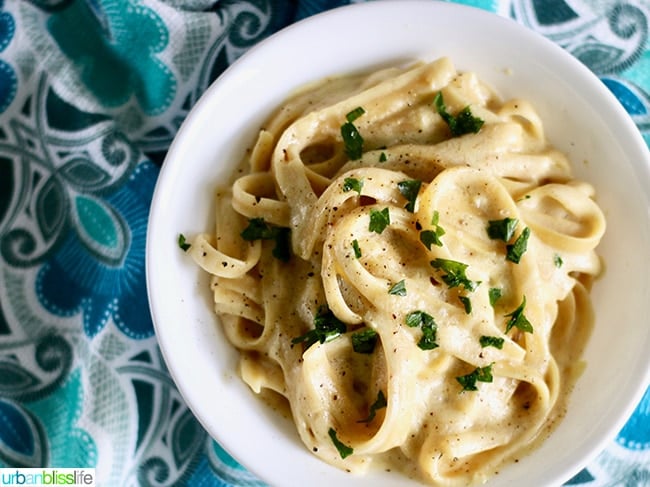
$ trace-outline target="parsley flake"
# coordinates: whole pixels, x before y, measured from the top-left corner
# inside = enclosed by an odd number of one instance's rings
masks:
[[[289,261],[291,255],[290,251],[291,247],[291,233],[289,228],[285,227],[275,227],[274,236],[275,242],[275,246],[272,252],[273,256],[281,261],[285,262]]]
[[[387,157],[385,152],[382,151],[379,156],[379,162],[382,163],[387,161]]]
[[[266,223],[262,217],[249,219],[249,224],[240,234],[243,239],[247,241],[262,240],[275,240],[275,246],[271,254],[278,259],[285,262],[290,259],[291,239],[290,229],[286,227],[278,227],[272,226]]]
[[[510,331],[513,327],[517,328],[522,331],[532,333],[533,329],[532,325],[529,321],[524,315],[524,311],[526,304],[526,297],[523,295],[523,299],[520,305],[512,312],[505,315],[505,316],[510,318],[506,326],[506,333]]]
[[[411,312],[406,316],[405,321],[406,325],[413,328],[420,327],[422,332],[422,336],[417,345],[423,350],[431,350],[437,348],[438,344],[436,343],[437,325],[433,317],[425,312],[420,310]]]
[[[397,183],[398,188],[403,197],[407,200],[407,203],[405,209],[410,212],[414,212],[415,208],[415,202],[417,198],[422,182],[419,180],[405,180]]]
[[[527,249],[527,245],[530,234],[530,230],[527,226],[521,233],[514,243],[506,246],[506,259],[514,263],[519,263],[521,258]]]
[[[429,263],[433,268],[441,270],[445,272],[442,276],[442,280],[451,288],[461,286],[469,291],[474,291],[480,283],[480,281],[472,281],[468,279],[465,272],[469,265],[459,262],[442,258],[437,258]]]
[[[420,234],[420,241],[426,246],[428,250],[431,250],[431,246],[434,245],[441,247],[444,246],[440,238],[446,233],[443,227],[439,226],[439,213],[436,209],[433,214],[432,221],[431,223],[434,228],[431,230],[423,230]]]
[[[360,331],[356,332],[351,335],[351,339],[353,350],[358,353],[367,354],[372,354],[376,346],[378,339],[378,334],[373,328],[367,328]]]
[[[448,113],[443,98],[442,92],[438,92],[434,98],[434,102],[437,112],[447,124],[453,136],[460,136],[469,133],[478,133],[484,123],[482,119],[473,116],[469,106],[464,108],[455,116]]]
[[[346,120],[349,122],[353,122],[362,115],[365,114],[365,110],[361,107],[358,107],[346,114]]]
[[[563,264],[563,260],[561,256],[559,254],[555,254],[553,259],[555,267],[560,268],[561,268]]]
[[[509,242],[515,231],[518,224],[518,219],[509,217],[499,220],[492,220],[488,221],[487,232],[489,237],[494,240],[501,240],[505,242]]]
[[[338,439],[336,430],[330,427],[328,433],[334,445],[337,449],[342,459],[344,459],[348,456],[353,454],[353,448],[343,443]]]
[[[356,421],[359,423],[369,423],[375,418],[377,410],[387,407],[387,401],[383,391],[379,390],[376,400],[370,405],[368,417],[362,420]]]
[[[456,377],[456,380],[460,383],[463,388],[462,391],[477,391],[478,389],[476,385],[477,382],[484,382],[489,383],[493,382],[492,368],[493,364],[483,367],[478,367],[470,373],[462,376]]]
[[[355,179],[357,178],[345,177],[343,185],[343,191],[348,192],[352,190],[356,191],[361,196],[361,191],[363,187],[363,180]]]
[[[262,240],[274,239],[274,233],[272,228],[267,224],[263,218],[259,217],[255,218],[249,219],[249,224],[240,234],[243,239],[247,241]]]
[[[191,246],[191,244],[187,242],[186,238],[181,232],[178,237],[178,244],[179,248],[185,252],[187,252]]]
[[[489,302],[492,307],[494,307],[497,302],[502,296],[502,289],[498,288],[490,288],[488,292],[489,298]]]
[[[292,344],[304,343],[306,349],[318,342],[323,343],[330,341],[336,338],[347,331],[345,323],[339,320],[327,306],[322,306],[314,318],[314,328],[310,330],[306,333],[296,338],[292,339]]]
[[[466,314],[471,314],[472,310],[472,304],[470,298],[466,296],[459,296],[459,299],[463,305],[465,310]]]
[[[368,227],[369,231],[375,232],[381,234],[386,227],[390,224],[390,216],[388,206],[382,210],[370,209],[370,222]]]
[[[405,280],[403,279],[395,284],[390,288],[388,292],[390,295],[405,296],[407,295],[407,292],[405,284]]]
[[[504,338],[493,336],[486,336],[484,335],[480,337],[479,342],[482,348],[489,347],[494,347],[498,349],[502,349],[504,342]]]
[[[354,249],[354,254],[357,259],[361,258],[362,254],[359,244],[357,239],[354,239],[352,243],[353,251]]]
[[[434,245],[441,247],[443,244],[439,237],[440,236],[436,231],[430,230],[423,230],[420,234],[420,241],[426,246],[428,250],[431,250],[431,246]]]
[[[341,126],[340,131],[344,144],[344,149],[346,154],[351,160],[355,160],[361,158],[363,151],[363,146],[364,140],[358,130],[353,123],[356,119],[365,113],[365,110],[360,106],[346,114],[346,122]]]

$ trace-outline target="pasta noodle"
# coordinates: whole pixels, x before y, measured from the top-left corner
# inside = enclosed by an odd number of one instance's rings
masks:
[[[593,324],[589,288],[602,269],[595,250],[607,226],[590,184],[573,179],[569,160],[546,141],[542,119],[526,100],[502,100],[472,72],[458,72],[447,57],[431,62],[324,80],[292,95],[265,124],[236,179],[216,195],[216,232],[195,236],[188,252],[211,275],[215,306],[228,339],[241,353],[241,376],[254,392],[283,399],[307,448],[326,462],[352,472],[365,472],[373,463],[434,485],[464,485],[487,480],[507,461],[517,458],[542,439],[562,415],[571,386],[581,369],[580,355]]]

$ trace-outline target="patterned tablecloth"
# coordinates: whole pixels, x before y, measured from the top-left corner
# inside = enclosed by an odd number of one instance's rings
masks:
[[[0,0],[0,467],[95,467],[99,485],[261,485],[204,432],[187,408],[166,371],[159,352],[147,304],[144,257],[146,226],[152,192],[166,151],[178,127],[203,91],[229,64],[262,38],[297,20],[349,2],[341,0],[220,0]],[[512,18],[560,44],[596,72],[626,108],[650,145],[650,2],[646,0],[466,0],[470,4]],[[621,432],[591,464],[568,483],[583,486],[650,486],[650,391]]]

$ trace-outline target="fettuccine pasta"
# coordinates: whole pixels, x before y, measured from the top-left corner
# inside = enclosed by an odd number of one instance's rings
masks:
[[[544,437],[562,416],[571,386],[583,366],[580,357],[592,324],[589,288],[602,267],[595,250],[605,230],[605,219],[590,184],[573,179],[569,160],[547,142],[541,118],[526,100],[501,101],[473,72],[458,72],[448,58],[432,62],[325,80],[292,95],[265,124],[235,180],[216,194],[216,231],[194,237],[188,253],[211,275],[215,307],[228,340],[241,352],[240,375],[255,393],[284,400],[305,446],[324,461],[353,473],[365,472],[373,463],[434,485],[464,485],[485,480]]]

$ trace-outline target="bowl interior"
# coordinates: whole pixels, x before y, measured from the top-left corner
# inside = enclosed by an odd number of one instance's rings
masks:
[[[635,127],[616,100],[588,70],[555,45],[507,19],[475,9],[438,2],[371,2],[333,10],[296,24],[256,46],[231,67],[208,90],[188,116],[167,156],[154,194],[147,245],[147,279],[151,307],[158,340],[172,377],[199,421],[238,461],[269,483],[287,485],[290,470],[290,485],[328,485],[340,481],[352,486],[369,481],[334,469],[311,455],[300,442],[291,423],[257,400],[236,375],[236,353],[224,339],[213,312],[207,277],[177,248],[178,233],[189,235],[211,229],[213,218],[211,200],[214,188],[228,178],[246,148],[251,144],[263,120],[294,88],[329,75],[372,69],[418,59],[428,60],[449,55],[459,69],[475,71],[504,98],[517,96],[532,101],[542,116],[549,140],[572,158],[576,176],[596,186],[597,199],[608,219],[608,230],[599,249],[607,270],[593,290],[597,321],[585,354],[587,366],[570,399],[568,414],[548,440],[531,455],[502,470],[489,485],[557,485],[567,480],[603,447],[623,425],[648,383],[650,332],[645,308],[650,299],[650,260],[646,258],[646,242],[650,241],[649,201],[650,179],[648,151]],[[371,475],[375,486],[409,485],[398,476],[376,471]]]

